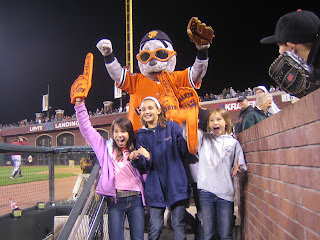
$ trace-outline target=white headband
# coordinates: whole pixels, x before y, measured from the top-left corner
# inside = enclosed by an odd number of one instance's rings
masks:
[[[141,103],[141,108],[143,103],[143,102],[147,100],[151,100],[154,101],[158,109],[161,109],[161,106],[159,102],[156,98],[149,96],[145,98],[144,98]]]

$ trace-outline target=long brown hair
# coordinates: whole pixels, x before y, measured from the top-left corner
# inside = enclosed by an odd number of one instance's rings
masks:
[[[111,126],[112,135],[113,143],[113,149],[116,150],[118,159],[119,158],[122,157],[122,148],[118,147],[114,139],[113,132],[114,134],[114,129],[115,125],[120,126],[118,127],[129,133],[129,137],[126,148],[127,148],[129,152],[131,152],[135,150],[136,139],[135,136],[133,128],[133,126],[130,120],[126,118],[119,118],[114,120]]]
[[[231,134],[232,132],[231,119],[226,109],[222,108],[215,108],[209,112],[207,123],[207,132],[210,132],[209,125],[209,120],[212,115],[217,113],[220,114],[226,123],[225,129],[226,133]]]

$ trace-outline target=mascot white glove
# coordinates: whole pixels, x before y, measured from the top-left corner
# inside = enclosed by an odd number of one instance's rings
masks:
[[[112,45],[111,41],[108,39],[103,39],[99,41],[96,46],[103,56],[107,56],[111,54],[113,52]]]

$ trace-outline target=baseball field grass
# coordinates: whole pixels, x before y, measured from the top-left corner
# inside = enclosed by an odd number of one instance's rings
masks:
[[[9,178],[12,172],[13,168],[12,166],[8,167],[6,166],[4,167],[0,167],[0,186],[1,186],[24,183],[37,181],[48,180],[49,176],[49,170],[48,166],[23,166],[21,167],[23,178],[19,178],[17,174],[13,180]],[[68,177],[72,176],[76,176],[78,175],[75,171],[74,174],[68,166],[55,166],[55,179]],[[68,169],[70,170],[66,172],[62,170],[66,170]]]

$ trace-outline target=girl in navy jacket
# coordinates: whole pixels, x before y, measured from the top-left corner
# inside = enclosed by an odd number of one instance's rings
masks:
[[[182,127],[178,124],[172,121],[166,121],[165,116],[157,99],[151,97],[147,97],[142,101],[141,108],[141,122],[145,126],[138,131],[136,141],[138,150],[131,153],[129,157],[132,161],[132,165],[137,168],[140,172],[147,172],[147,176],[145,186],[145,196],[147,204],[150,208],[150,218],[149,239],[159,239],[162,229],[164,212],[166,207],[171,207],[172,224],[175,234],[175,239],[185,239],[185,225],[183,220],[185,212],[185,200],[189,199],[188,190],[188,182],[186,173],[182,161],[188,153],[186,141],[184,140]]]

